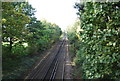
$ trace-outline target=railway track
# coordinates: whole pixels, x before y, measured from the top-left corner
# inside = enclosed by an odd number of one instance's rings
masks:
[[[60,43],[58,46],[59,47],[55,49],[57,50],[53,50],[52,53],[53,54],[50,54],[40,63],[38,67],[33,70],[28,76],[29,77],[24,80],[27,81],[34,81],[36,79],[41,79],[43,81],[47,80],[52,81],[56,79],[60,79],[63,80],[64,78],[64,63],[65,55],[64,50],[66,49],[64,49],[66,41],[65,42],[65,37]]]

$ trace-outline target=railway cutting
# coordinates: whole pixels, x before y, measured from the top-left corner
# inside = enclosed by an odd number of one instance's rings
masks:
[[[65,36],[64,35],[63,39],[58,42],[53,48],[54,49],[50,51],[49,55],[45,56],[34,68],[28,75],[25,80],[26,81],[34,81],[35,79],[39,79],[43,81],[48,80],[52,81],[56,79],[58,79],[62,80],[66,79],[65,74],[69,74],[68,75],[72,72],[65,71],[66,69],[66,60],[67,62],[69,58],[66,56],[68,56],[68,48],[67,37]],[[72,69],[71,67],[70,65],[70,69]],[[69,68],[68,65],[67,67]],[[66,58],[67,57],[67,60]],[[67,72],[69,73],[66,73]]]

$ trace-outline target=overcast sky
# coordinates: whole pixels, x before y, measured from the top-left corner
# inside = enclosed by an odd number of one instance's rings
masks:
[[[33,7],[36,8],[37,12],[36,11],[36,16],[38,20],[45,19],[49,22],[54,23],[55,23],[61,27],[63,29],[64,29],[69,25],[73,24],[75,20],[77,17],[76,13],[76,9],[74,9],[74,3],[78,0],[28,0],[30,4],[32,4]]]

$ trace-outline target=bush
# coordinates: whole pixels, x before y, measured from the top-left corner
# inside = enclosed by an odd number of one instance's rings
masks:
[[[12,49],[12,54],[13,54],[19,57],[23,56],[28,55],[28,53],[26,49],[27,49],[27,48],[20,44],[15,44]]]
[[[80,48],[77,53],[76,60],[77,65],[82,68],[83,72],[83,78],[86,79],[119,79],[120,73],[120,67],[118,66],[120,63],[120,50],[119,52],[120,46],[120,8],[120,2],[103,3],[99,3],[95,2],[96,3],[90,2],[86,2],[82,8],[81,7],[81,3],[80,5],[76,5],[79,11],[79,15],[81,20],[81,27],[83,30],[80,34],[81,38],[80,43]]]

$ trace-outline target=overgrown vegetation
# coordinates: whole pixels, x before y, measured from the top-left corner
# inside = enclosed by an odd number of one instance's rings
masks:
[[[81,70],[83,79],[120,79],[120,39],[120,2],[106,2],[102,3],[98,2],[87,2],[85,3],[76,3],[74,7],[78,9],[78,13],[81,24],[79,28],[83,30],[84,31],[79,31],[79,36],[78,35],[78,33],[76,36],[76,30],[74,26],[72,30],[74,30],[73,34],[68,31],[68,35],[71,43],[75,45],[74,48],[75,50],[76,48],[76,53],[75,51],[76,56],[75,61],[78,68],[79,66],[78,70],[82,69]],[[77,37],[80,37],[80,39],[76,38]],[[79,42],[76,42],[77,41]]]
[[[29,67],[33,65],[37,58],[35,54],[39,52],[40,53],[45,50],[49,48],[52,44],[58,40],[62,32],[58,25],[50,23],[44,20],[44,21],[37,20],[34,15],[35,11],[35,10],[29,3],[25,2],[16,2],[12,3],[8,2],[3,2],[2,5],[2,33],[3,31],[2,38],[2,48],[3,52],[2,57],[3,75],[3,79],[13,79],[17,78],[21,76],[22,72],[25,72],[28,68]],[[27,65],[26,63],[27,61]]]

